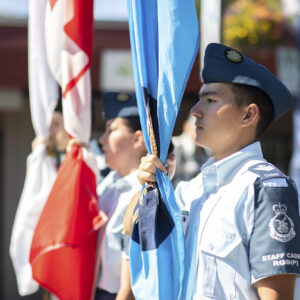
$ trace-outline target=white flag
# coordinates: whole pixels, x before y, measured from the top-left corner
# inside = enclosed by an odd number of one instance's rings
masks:
[[[29,256],[31,243],[35,227],[48,196],[56,176],[56,169],[52,158],[47,155],[45,150],[46,146],[43,144],[39,144],[31,154],[27,157],[27,172],[23,189],[14,222],[10,246],[10,255],[12,259],[16,275],[19,293],[22,296],[28,295],[37,291],[39,286],[36,281],[32,278],[32,270],[29,261]]]
[[[21,295],[27,295],[38,291],[38,285],[32,278],[32,273],[31,266],[29,262],[29,255],[32,238],[35,227],[41,212],[46,201],[56,176],[56,168],[53,162],[53,158],[49,157],[46,152],[46,146],[40,143],[31,154],[27,157],[27,173],[22,193],[15,218],[12,233],[10,247],[10,254],[16,274],[19,293]],[[29,87],[31,116],[33,125],[37,138],[41,140],[48,138],[50,125],[53,111],[58,97],[58,86],[48,67],[45,51],[44,25],[45,21],[45,12],[47,0],[29,0],[29,52]]]

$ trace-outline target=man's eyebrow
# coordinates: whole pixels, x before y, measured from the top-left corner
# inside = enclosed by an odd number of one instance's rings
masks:
[[[108,128],[111,126],[112,122],[112,120],[111,122],[110,120],[106,122],[105,127]]]
[[[219,94],[215,91],[207,91],[203,92],[199,92],[198,96],[199,98],[212,95],[216,95]]]

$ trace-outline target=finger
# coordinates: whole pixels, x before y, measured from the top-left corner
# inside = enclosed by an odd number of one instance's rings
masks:
[[[169,177],[171,181],[175,173],[176,165],[176,158],[175,154],[170,154],[167,159],[166,161],[168,173],[168,177]]]
[[[73,145],[74,144],[77,142],[75,139],[71,139],[68,143],[66,148],[66,152],[71,152]]]
[[[154,155],[150,155],[146,157],[148,162],[152,163],[157,168],[161,170],[162,172],[167,173],[167,169],[166,168],[158,157]]]
[[[175,154],[169,154],[166,160],[166,162],[168,166],[171,165],[175,165],[176,161],[176,159]]]
[[[88,149],[90,147],[89,144],[88,144],[84,142],[77,142],[77,145],[81,147],[87,148]]]
[[[156,182],[156,176],[150,173],[142,171],[143,170],[139,170],[137,175],[138,179],[142,186],[145,182]]]
[[[148,160],[148,154],[147,156],[143,156],[141,159],[141,166],[144,162],[145,164]]]
[[[76,139],[71,139],[68,143],[66,150],[68,152],[70,152],[71,151],[74,144],[78,145],[78,146],[87,148],[87,149],[89,148],[89,144],[85,143],[86,142],[81,142]]]
[[[144,163],[140,166],[140,170],[150,173],[154,175],[156,174],[156,168],[154,164],[150,162],[146,162]]]

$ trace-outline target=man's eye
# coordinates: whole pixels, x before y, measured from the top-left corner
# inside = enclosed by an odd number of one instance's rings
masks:
[[[207,101],[208,103],[212,103],[216,101],[210,98],[208,98]]]
[[[112,132],[111,131],[111,128],[110,127],[106,127],[106,130],[104,130],[108,133]]]
[[[115,127],[111,127],[109,128],[108,129],[109,134],[110,133],[116,130],[116,128]]]

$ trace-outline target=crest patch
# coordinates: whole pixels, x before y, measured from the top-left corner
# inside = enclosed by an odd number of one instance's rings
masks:
[[[293,239],[296,235],[294,228],[294,224],[292,220],[287,214],[287,206],[279,202],[278,204],[274,205],[273,206],[273,211],[275,212],[275,216],[270,220],[269,224],[270,234],[271,238],[281,242],[287,242]]]
[[[243,61],[243,57],[242,54],[240,54],[237,50],[231,49],[227,49],[225,53],[226,58],[230,61],[234,63],[239,63]]]

